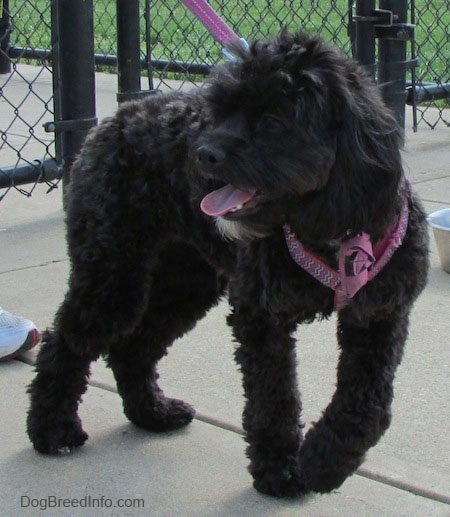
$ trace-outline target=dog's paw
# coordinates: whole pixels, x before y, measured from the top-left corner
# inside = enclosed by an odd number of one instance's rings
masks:
[[[361,463],[364,457],[361,453],[347,450],[341,443],[332,439],[332,434],[328,433],[325,440],[322,434],[315,430],[305,437],[305,439],[300,450],[299,460],[302,473],[308,490],[319,493],[328,493],[335,489],[339,488],[349,475],[353,473]]]
[[[339,469],[327,468],[315,463],[311,465],[305,465],[302,471],[304,475],[306,489],[311,492],[322,493],[328,493],[340,487],[350,474]]]
[[[82,446],[88,438],[88,434],[81,428],[81,422],[78,417],[75,419],[61,419],[59,422],[53,419],[45,425],[41,422],[35,424],[29,420],[28,425],[28,435],[33,444],[34,448],[40,453],[56,455],[65,455],[71,452],[74,448]]]
[[[282,471],[278,470],[266,470],[263,475],[254,476],[254,484],[255,489],[264,494],[276,497],[283,497],[288,498],[301,497],[307,494],[308,490],[298,469],[290,470],[286,469]]]
[[[125,413],[129,420],[139,427],[156,432],[163,432],[181,428],[189,424],[192,420],[195,414],[195,409],[189,404],[181,400],[160,396],[156,402],[143,404],[136,406],[128,404],[124,406]]]

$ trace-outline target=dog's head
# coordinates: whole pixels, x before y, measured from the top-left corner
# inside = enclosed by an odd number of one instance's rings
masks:
[[[288,221],[302,239],[331,240],[350,232],[367,231],[376,220],[383,225],[384,218],[391,214],[392,199],[396,194],[401,173],[399,150],[401,138],[397,124],[381,100],[380,94],[362,69],[336,48],[318,38],[299,33],[294,35],[284,31],[278,37],[253,43],[248,52],[236,47],[231,49],[238,59],[217,68],[213,73],[205,94],[213,125],[201,134],[195,145],[195,169],[216,188],[204,197],[201,204],[202,211],[215,218],[222,233],[231,238],[261,237],[270,234],[274,228]]]

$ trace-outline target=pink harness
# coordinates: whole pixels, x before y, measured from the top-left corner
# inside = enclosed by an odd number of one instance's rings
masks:
[[[343,242],[339,251],[339,263],[337,272],[319,257],[304,247],[287,224],[283,227],[289,252],[296,263],[322,284],[335,291],[334,310],[338,311],[343,308],[364,285],[375,277],[389,261],[395,252],[401,245],[407,231],[409,215],[408,203],[406,198],[395,228],[390,228],[384,237],[372,245],[369,234],[363,232],[354,237]]]

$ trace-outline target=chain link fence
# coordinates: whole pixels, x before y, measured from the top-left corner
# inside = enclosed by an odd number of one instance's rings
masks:
[[[53,120],[53,84],[51,64],[52,39],[51,6],[56,0],[0,0],[0,145],[0,201],[12,188],[29,197],[38,183],[45,182],[50,189],[57,187],[59,183],[55,155],[53,134],[44,132],[43,123]],[[140,34],[143,89],[177,89],[201,84],[210,66],[222,60],[221,47],[195,17],[177,0],[140,0]],[[236,33],[249,40],[275,33],[282,27],[316,32],[339,46],[351,56],[352,46],[349,30],[352,2],[348,0],[299,0],[211,0],[211,4]],[[450,5],[448,0],[410,0],[411,21],[417,25],[416,40],[410,52],[420,59],[420,66],[411,72],[411,84],[407,102],[414,105],[418,123],[432,127],[442,123],[450,125],[448,118],[450,71]],[[94,5],[95,49],[98,70],[116,73],[117,35],[116,0],[95,0]],[[39,173],[35,182],[24,187],[20,172],[22,167],[36,169]]]
[[[49,181],[44,179],[44,164],[54,160],[55,156],[53,136],[45,132],[42,126],[44,122],[53,120],[53,101],[52,72],[48,57],[51,46],[51,15],[48,3],[12,0],[12,5],[6,0],[0,1],[0,170],[0,182],[5,188],[0,191],[0,201],[12,188],[27,196],[31,195],[38,182],[23,188],[19,172],[35,168],[39,181],[45,181],[49,188],[57,187],[58,181]]]
[[[409,95],[407,102],[416,108],[414,115],[416,124],[422,123],[432,128],[441,122],[450,127],[450,116],[448,110],[450,105],[450,0],[433,0],[429,1],[411,0],[410,4],[411,20],[416,26],[416,40],[412,50],[413,54],[419,58],[420,63],[418,68],[413,72],[412,80],[416,85],[418,96],[415,103]],[[438,97],[442,100],[433,100]]]

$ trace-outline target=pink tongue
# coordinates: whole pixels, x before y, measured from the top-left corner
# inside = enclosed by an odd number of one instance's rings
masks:
[[[242,190],[236,188],[229,184],[206,195],[201,202],[201,210],[206,214],[212,216],[222,216],[237,206],[247,202],[256,194],[256,189]]]

